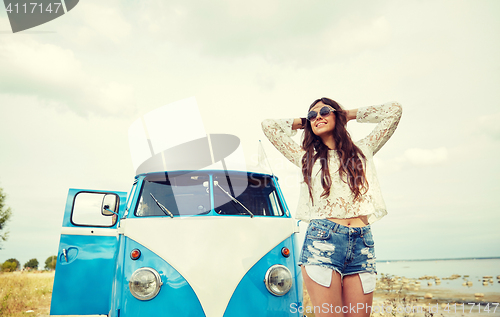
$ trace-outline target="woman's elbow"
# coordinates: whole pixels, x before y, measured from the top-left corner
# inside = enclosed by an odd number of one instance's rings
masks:
[[[264,130],[264,131],[269,129],[274,123],[274,120],[270,119],[266,119],[261,122],[262,129]]]
[[[392,110],[395,116],[401,117],[402,113],[402,105],[400,103],[396,102],[392,102],[391,104]]]

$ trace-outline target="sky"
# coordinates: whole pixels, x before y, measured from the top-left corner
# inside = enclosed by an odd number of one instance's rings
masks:
[[[434,0],[386,1],[152,1],[84,0],[63,16],[40,26],[13,34],[5,10],[0,9],[0,185],[7,197],[6,204],[12,208],[13,216],[7,227],[11,234],[0,252],[0,263],[14,257],[23,264],[33,257],[43,264],[46,258],[57,253],[63,213],[69,188],[129,191],[135,174],[128,145],[128,128],[139,117],[166,104],[195,96],[206,132],[233,134],[240,138],[247,164],[256,164],[260,139],[274,172],[278,177],[288,205],[294,214],[299,188],[299,170],[274,149],[262,132],[260,122],[267,118],[304,117],[312,100],[328,96],[350,109],[396,101],[403,105],[403,115],[396,133],[375,157],[379,179],[389,215],[372,225],[378,260],[477,257],[500,256],[499,156],[500,152],[500,2],[483,0],[453,1]],[[348,127],[353,139],[360,139],[371,131],[374,125],[349,122]],[[179,133],[189,133],[193,114],[187,109],[178,117],[169,119],[182,123]],[[294,139],[300,143],[300,132]]]

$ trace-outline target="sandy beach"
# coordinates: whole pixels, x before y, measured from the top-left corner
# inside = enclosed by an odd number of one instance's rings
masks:
[[[372,316],[429,316],[435,315],[440,316],[500,316],[500,307],[497,306],[500,301],[500,293],[496,292],[474,292],[470,291],[465,287],[461,290],[452,289],[440,286],[441,282],[441,278],[424,276],[418,279],[412,279],[396,276],[382,276],[378,279],[373,304],[374,310]],[[396,311],[396,315],[393,314],[390,307]],[[461,278],[459,275],[454,278]]]

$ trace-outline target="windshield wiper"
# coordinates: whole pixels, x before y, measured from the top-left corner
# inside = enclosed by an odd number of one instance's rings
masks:
[[[151,197],[153,198],[156,203],[165,214],[165,215],[169,215],[172,218],[174,218],[173,214],[163,205],[154,197],[152,193],[150,193]]]
[[[220,188],[225,194],[229,196],[232,200],[240,205],[250,214],[251,218],[255,217],[254,216],[254,214],[246,207],[239,201],[230,194],[225,190],[218,184],[218,181],[214,181],[214,184]]]

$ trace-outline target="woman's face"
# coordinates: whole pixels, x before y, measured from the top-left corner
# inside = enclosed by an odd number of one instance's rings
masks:
[[[326,133],[333,131],[335,124],[335,116],[334,112],[330,112],[329,114],[324,117],[319,114],[321,108],[326,106],[332,109],[334,109],[330,106],[326,105],[320,101],[309,111],[317,111],[317,116],[315,120],[310,121],[311,127],[314,134],[320,137]]]

